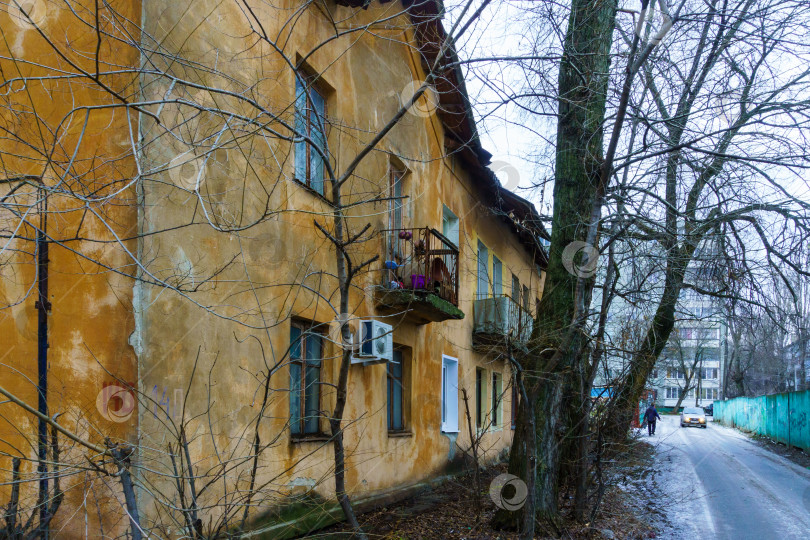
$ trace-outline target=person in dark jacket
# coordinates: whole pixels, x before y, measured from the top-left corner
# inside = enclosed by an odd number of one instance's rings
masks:
[[[650,405],[644,413],[644,417],[647,422],[648,432],[649,436],[651,436],[655,433],[656,421],[661,419],[660,415],[652,403]]]

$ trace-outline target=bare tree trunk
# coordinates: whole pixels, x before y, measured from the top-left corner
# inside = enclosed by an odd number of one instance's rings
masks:
[[[348,379],[352,350],[345,346],[342,354],[336,393],[336,401],[334,410],[329,422],[333,440],[335,468],[335,485],[336,497],[357,538],[366,539],[354,512],[345,484],[345,447],[343,438],[342,423],[347,397]],[[353,275],[348,267],[350,260],[345,250],[346,245],[351,242],[346,240],[347,232],[345,227],[341,196],[341,184],[333,179],[331,183],[332,188],[333,218],[334,236],[330,238],[335,247],[337,272],[339,287],[339,314],[349,313],[350,288]],[[342,320],[341,335],[344,344],[352,342],[348,322]]]
[[[590,240],[593,232],[589,230],[594,214],[601,211],[598,186],[602,185],[603,123],[605,115],[611,45],[617,4],[613,0],[595,3],[591,0],[574,0],[571,8],[559,78],[559,106],[554,193],[554,218],[549,260],[546,274],[545,291],[533,338],[535,349],[542,352],[528,363],[529,372],[541,374],[540,380],[530,385],[533,389],[529,394],[537,397],[534,405],[538,463],[535,491],[537,519],[553,522],[557,520],[557,504],[560,443],[558,429],[567,416],[561,410],[564,389],[570,384],[570,370],[580,358],[582,342],[571,325],[579,305],[594,282],[587,276],[585,286],[578,289],[579,276],[570,274],[562,255],[565,248],[573,242]],[[528,446],[523,439],[530,433],[524,426],[516,431],[513,452],[525,452]],[[515,456],[514,460],[510,458],[510,473],[515,474],[526,473],[526,456]],[[571,410],[580,411],[580,406],[572,403]],[[504,515],[501,521],[510,521]]]
[[[131,524],[130,532],[133,540],[140,540],[143,538],[134,486],[129,468],[130,459],[133,449],[130,447],[122,445],[116,445],[110,452],[118,468],[118,475],[119,479],[125,499],[127,513]]]
[[[465,406],[465,410],[471,447],[471,451],[473,455],[474,481],[475,488],[474,495],[474,504],[477,520],[480,516],[481,512],[481,505],[480,496],[482,489],[480,478],[478,450],[480,439],[473,428],[469,405],[469,401],[466,388],[461,388],[462,395]]]
[[[683,389],[679,394],[678,400],[674,408],[674,413],[678,411],[683,401],[687,395],[690,389],[691,378],[687,377],[685,380],[685,385]]]
[[[20,476],[20,468],[21,460],[17,457],[12,458],[12,484],[10,498],[9,502],[5,509],[4,516],[5,526],[1,531],[3,537],[15,540],[22,538],[23,531],[19,528],[18,523],[19,497],[21,477]]]
[[[669,259],[663,295],[641,347],[634,354],[627,373],[617,389],[616,402],[608,411],[605,419],[606,437],[612,443],[623,441],[627,434],[635,408],[644,390],[647,381],[661,353],[664,349],[675,324],[675,310],[686,268],[686,264],[680,260]]]

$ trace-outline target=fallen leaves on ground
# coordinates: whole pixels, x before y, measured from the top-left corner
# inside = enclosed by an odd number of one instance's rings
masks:
[[[489,467],[482,474],[479,497],[481,512],[476,511],[476,490],[472,474],[463,475],[394,505],[378,509],[358,516],[359,522],[370,538],[375,540],[498,539],[509,540],[519,538],[516,532],[494,530],[489,524],[497,508],[488,495],[490,482],[499,474],[506,472],[506,465]],[[626,452],[622,453],[621,461],[612,463],[604,475],[610,479],[594,523],[576,523],[569,518],[572,501],[563,494],[560,505],[561,529],[559,536],[548,531],[537,530],[536,538],[601,539],[607,538],[626,539],[656,538],[655,532],[645,520],[645,508],[637,495],[632,492],[634,482],[621,481],[644,474],[652,457],[652,446],[643,442],[634,442]],[[315,533],[309,538],[330,539],[349,538],[351,528],[342,523]]]

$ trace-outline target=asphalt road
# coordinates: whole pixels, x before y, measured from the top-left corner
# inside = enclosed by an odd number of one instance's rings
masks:
[[[680,428],[678,417],[664,415],[655,435],[647,440],[656,445],[658,459],[662,466],[658,478],[662,499],[653,503],[661,505],[673,529],[672,536],[692,539],[759,539],[810,538],[810,471],[760,447],[740,432],[710,422],[707,428]]]

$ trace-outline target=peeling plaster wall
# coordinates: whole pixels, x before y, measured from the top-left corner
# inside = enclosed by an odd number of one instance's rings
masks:
[[[335,298],[335,250],[314,227],[313,220],[331,227],[330,206],[292,179],[293,159],[290,143],[268,137],[253,146],[218,154],[214,161],[192,160],[191,172],[176,158],[187,150],[144,116],[132,118],[145,144],[138,159],[150,175],[120,196],[122,204],[111,209],[119,235],[146,234],[125,246],[145,264],[141,270],[184,291],[136,282],[125,275],[135,271],[124,249],[109,249],[95,254],[124,275],[102,270],[60,248],[51,250],[51,411],[65,411],[66,424],[97,442],[105,435],[140,442],[139,463],[150,467],[153,485],[169,488],[172,467],[165,455],[177,425],[189,418],[187,435],[196,471],[216,470],[217,460],[248,455],[263,392],[259,373],[272,372],[268,404],[258,429],[263,444],[269,444],[259,463],[259,481],[267,482],[276,497],[311,489],[328,498],[334,492],[332,444],[290,441],[287,354],[291,317],[329,324],[336,314],[323,298]],[[542,294],[542,283],[532,259],[507,225],[487,211],[480,193],[456,159],[444,156],[444,131],[437,117],[408,114],[361,164],[345,189],[348,202],[372,195],[386,196],[390,153],[406,164],[404,226],[440,228],[443,204],[460,217],[460,303],[465,319],[418,326],[395,322],[394,343],[411,349],[407,437],[389,437],[385,425],[385,365],[351,367],[349,377],[349,402],[345,413],[348,489],[354,495],[414,483],[442,472],[461,452],[440,430],[441,354],[459,358],[459,384],[474,395],[475,367],[502,372],[505,388],[510,376],[503,362],[472,352],[473,303],[476,287],[476,247],[479,237],[504,263],[504,293],[510,290],[510,271],[532,287],[532,299]],[[204,64],[214,62],[231,77],[212,77],[161,58],[150,58],[183,78],[255,96],[278,113],[293,101],[294,75],[269,46],[248,37],[243,13],[235,5],[211,0],[129,3],[121,6],[131,20],[143,20],[145,34],[161,43],[162,51]],[[330,129],[329,142],[339,171],[397,110],[404,87],[425,77],[401,15],[394,25],[380,25],[375,32],[338,38],[308,58],[307,65],[321,76],[330,118],[352,129]],[[26,292],[36,279],[29,246],[1,268],[0,299],[21,304],[0,313],[4,383],[35,404],[36,392],[25,378],[36,378],[36,312]],[[96,399],[103,387],[116,379],[136,383],[144,400],[127,422],[113,423],[97,412]],[[313,5],[298,17],[284,51],[295,61],[334,31],[320,7]],[[127,118],[115,117],[99,123],[89,151],[127,151]],[[379,262],[358,278],[350,306],[358,317],[377,317],[370,291],[379,281]],[[375,231],[387,227],[387,202],[365,204],[350,211],[354,230],[369,222]],[[269,35],[290,31],[281,24],[301,3],[278,2],[258,15]],[[484,436],[488,460],[510,445],[510,398],[505,396],[502,427]],[[160,119],[200,130],[217,130],[216,119],[188,118],[184,107],[166,104]],[[11,423],[34,434],[36,421],[2,404],[4,441],[16,444]],[[174,96],[210,107],[245,107],[201,90]],[[13,42],[42,62],[52,61],[52,52],[27,33]],[[71,106],[35,91],[32,97],[51,122]],[[146,99],[167,96],[169,83],[142,75],[138,90]],[[339,348],[328,346],[322,379],[336,382]],[[360,22],[385,16],[400,3],[373,4],[368,11],[357,10]],[[382,252],[381,238],[377,235],[353,249],[358,260]],[[143,62],[131,49],[104,51],[125,66]],[[155,516],[158,503],[147,490],[138,492],[143,515]],[[93,104],[106,99],[87,89],[71,88],[70,98]],[[61,514],[66,518],[81,505],[81,489],[70,493]],[[65,214],[53,231],[70,231],[80,220],[79,212]],[[461,399],[459,447],[470,445]],[[329,411],[334,404],[333,390],[323,387],[322,407]],[[116,161],[118,167],[135,176],[132,156]],[[109,233],[90,219],[84,224],[99,238]],[[126,523],[112,521],[105,530],[125,530]],[[346,18],[351,10],[334,7],[338,19]],[[91,36],[83,35],[77,43],[91,48]],[[59,35],[82,34],[69,25]],[[82,244],[77,249],[92,251],[99,246]],[[90,528],[96,515],[88,512]]]
[[[110,95],[81,79],[48,78],[72,70],[53,48],[57,48],[83,70],[94,72],[94,60],[83,52],[95,50],[96,38],[59,2],[23,2],[44,33],[53,41],[49,44],[11,8],[0,9],[0,66],[6,83],[15,77],[45,77],[40,81],[4,86],[0,108],[1,179],[24,174],[41,177],[50,191],[46,235],[50,241],[47,267],[50,308],[48,318],[47,412],[68,429],[96,444],[103,444],[104,436],[134,441],[137,415],[113,421],[98,410],[105,386],[120,380],[133,382],[137,379],[135,354],[127,339],[133,333],[131,261],[125,250],[136,247],[133,241],[115,242],[115,234],[127,239],[136,224],[134,190],[122,184],[108,185],[111,180],[135,174],[125,114],[122,109],[94,109],[85,125],[86,106],[110,103]],[[37,275],[34,228],[41,225],[37,189],[27,186],[5,201],[0,216],[4,238],[0,243],[0,379],[2,386],[32,406],[37,408]],[[128,523],[120,518],[117,483],[98,482],[71,466],[86,467],[87,450],[60,437],[64,500],[52,524],[65,537],[80,537],[82,529],[100,530],[100,518],[107,534],[116,535],[126,530]],[[4,399],[0,407],[0,470],[4,471],[4,482],[11,481],[11,457],[21,457],[24,479],[35,473],[37,449],[37,419]],[[118,65],[137,65],[137,52],[120,43],[106,43],[99,52],[102,71],[113,61]],[[140,2],[112,2],[123,18],[139,18]],[[131,75],[107,77],[107,85],[125,93],[133,88]],[[36,494],[35,483],[25,483],[21,491],[23,505],[30,505]],[[32,208],[21,227],[21,216],[9,211],[15,203]],[[0,197],[8,196],[13,186],[0,183]],[[8,502],[8,483],[0,488],[0,501]],[[89,8],[93,2],[73,3],[78,10]],[[7,244],[5,233],[16,232],[16,239]],[[73,155],[71,175],[62,174]],[[83,131],[83,142],[73,157]]]
[[[259,384],[250,374],[274,367],[271,404],[260,429],[262,440],[276,440],[262,459],[262,478],[271,480],[281,493],[299,487],[303,478],[327,498],[333,493],[331,444],[320,442],[291,442],[285,424],[289,414],[289,373],[283,358],[289,345],[290,317],[301,318],[327,324],[336,317],[331,308],[300,284],[335,299],[335,280],[319,271],[335,272],[334,251],[312,224],[314,220],[331,227],[329,206],[292,179],[292,154],[288,145],[271,143],[251,154],[263,173],[229,182],[209,167],[205,172],[205,184],[213,192],[238,186],[249,214],[263,205],[258,184],[271,191],[271,207],[281,210],[249,230],[232,234],[219,233],[204,225],[146,241],[146,251],[163,253],[177,267],[177,253],[185,253],[182,273],[198,273],[243,251],[245,257],[193,298],[216,313],[201,309],[170,291],[145,287],[142,366],[146,387],[186,388],[193,369],[197,370],[187,404],[190,414],[200,414],[213,403],[211,424],[199,423],[195,445],[203,464],[214,465],[215,448],[242,451],[236,441],[258,414]],[[510,291],[510,271],[532,287],[532,300],[541,294],[542,283],[531,257],[508,227],[485,208],[480,194],[454,158],[443,158],[443,129],[435,115],[426,118],[408,114],[361,165],[347,187],[349,201],[370,193],[385,196],[389,153],[402,157],[408,169],[404,191],[409,196],[404,215],[405,225],[440,228],[443,203],[461,218],[461,306],[466,319],[424,325],[396,324],[394,343],[411,348],[410,436],[391,438],[385,427],[385,365],[351,367],[349,378],[349,401],[345,415],[349,491],[356,494],[412,483],[440,473],[449,464],[448,456],[462,454],[440,430],[441,354],[460,358],[460,384],[473,396],[476,366],[503,373],[504,389],[511,378],[504,363],[471,351],[477,239],[481,239],[504,263],[504,292]],[[379,28],[380,37],[368,35],[337,39],[308,58],[308,66],[320,75],[330,117],[344,125],[366,129],[341,136],[335,128],[328,133],[338,170],[396,112],[403,87],[424,75],[413,48],[397,40],[411,40],[410,32]],[[183,52],[210,56],[216,43],[221,59],[238,65],[234,78],[261,72],[274,76],[262,91],[282,108],[293,102],[293,73],[258,44],[249,60],[239,54],[248,45],[235,30],[226,35],[221,24],[186,17],[184,2],[174,5],[146,6],[149,31],[169,49],[181,42]],[[146,228],[189,219],[199,208],[194,198],[155,188],[146,194]],[[299,17],[284,52],[294,59],[330,36],[330,24],[313,6]],[[356,316],[377,316],[369,290],[379,282],[379,263],[359,278],[351,306]],[[503,427],[486,435],[483,445],[490,460],[511,443],[510,398],[504,398]],[[356,230],[368,221],[378,230],[386,227],[386,203],[375,203],[352,210],[351,226]],[[163,439],[152,415],[141,416],[144,438],[157,448]],[[322,378],[336,383],[339,348],[329,346]],[[281,6],[277,12],[260,14],[268,34],[275,35],[286,14]],[[381,252],[381,240],[377,236],[354,249],[358,260]],[[238,25],[239,15],[217,5],[217,20]],[[458,445],[469,445],[461,401]],[[385,12],[374,4],[359,19],[369,21]],[[155,161],[165,160],[165,144],[148,149]],[[335,395],[325,386],[322,406],[331,411]],[[205,2],[194,4],[198,16],[206,12]],[[271,326],[268,330],[246,328],[228,317],[252,327]],[[198,24],[190,40],[183,31]],[[234,202],[226,192],[222,208]],[[337,8],[338,16],[346,16],[349,10]],[[269,56],[260,63],[258,50]]]

